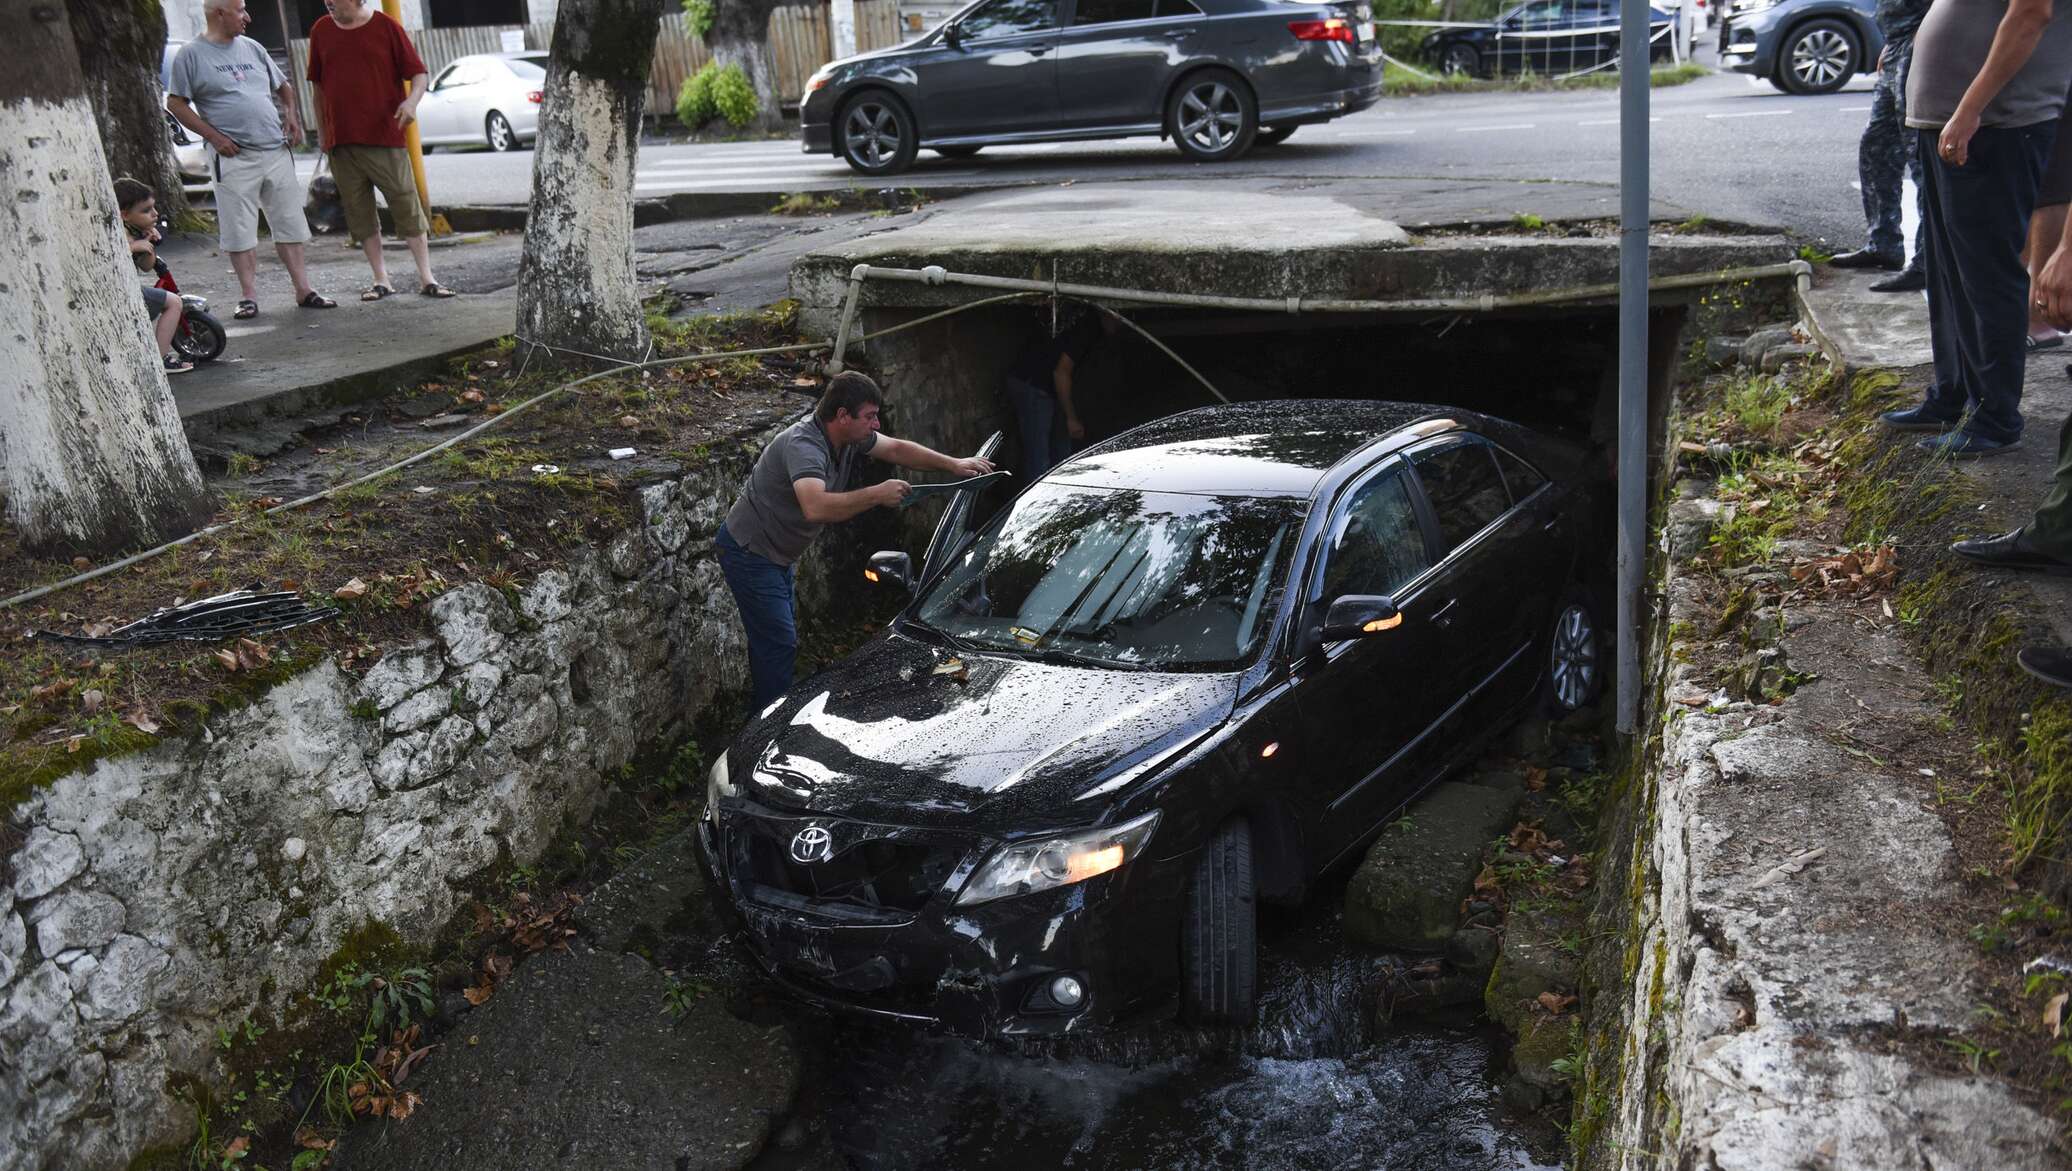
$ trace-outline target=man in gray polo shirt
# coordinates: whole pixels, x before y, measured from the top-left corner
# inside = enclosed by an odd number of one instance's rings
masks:
[[[758,711],[783,694],[791,682],[797,646],[793,590],[795,562],[824,525],[850,519],[874,507],[898,505],[909,494],[909,484],[895,478],[853,491],[848,488],[862,456],[910,469],[940,471],[967,477],[991,473],[994,465],[982,458],[953,458],[916,443],[879,434],[882,393],[870,378],[853,370],[831,378],[812,416],[789,426],[763,451],[715,539],[720,566],[740,611],[747,637],[754,706]]]
[[[316,292],[307,280],[303,246],[311,237],[290,146],[304,141],[296,91],[259,43],[242,35],[250,20],[243,0],[204,0],[206,32],[181,47],[170,66],[168,110],[209,145],[221,249],[228,255],[242,290],[234,318],[246,319],[257,315],[256,256],[259,213],[263,210],[281,262],[290,275],[298,306],[313,309],[332,309],[336,303]]]
[[[2044,168],[2072,77],[2072,0],[2010,0],[1936,0],[1916,34],[1906,90],[1906,123],[1915,130],[1924,172],[1922,243],[1925,254],[1934,375],[1922,405],[1882,415],[1884,423],[1897,429],[1941,432],[1919,446],[1954,459],[1993,455],[2014,448],[2023,431],[2020,402],[2026,365],[2028,278],[2021,256]]]

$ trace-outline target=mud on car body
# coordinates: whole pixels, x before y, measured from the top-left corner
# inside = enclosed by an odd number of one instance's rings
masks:
[[[759,963],[798,994],[835,1006],[977,1034],[1055,1035],[1178,1007],[1192,1021],[1248,1020],[1253,1007],[1255,900],[1299,901],[1316,874],[1363,846],[1380,824],[1538,697],[1559,710],[1589,703],[1599,682],[1596,623],[1576,577],[1593,518],[1575,450],[1507,423],[1452,408],[1376,402],[1280,401],[1194,411],[1136,428],[1061,463],[972,533],[970,496],[954,498],[918,570],[900,552],[875,555],[872,575],[909,585],[915,597],[885,634],[792,690],[754,719],[713,766],[698,836],[707,875]]]

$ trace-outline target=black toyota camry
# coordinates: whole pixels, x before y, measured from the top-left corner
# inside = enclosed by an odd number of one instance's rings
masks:
[[[1382,402],[1278,401],[1202,409],[1144,425],[1071,457],[970,533],[971,499],[953,499],[919,568],[900,552],[875,555],[870,576],[911,587],[914,597],[884,635],[793,689],[754,720],[713,766],[700,842],[709,877],[761,963],[792,990],[823,1003],[980,1034],[1053,1034],[1096,1028],[1175,1005],[1192,1021],[1248,1020],[1255,996],[1255,900],[1301,900],[1308,883],[1536,699],[1560,711],[1590,703],[1600,682],[1599,638],[1581,561],[1590,521],[1575,451],[1515,425],[1461,410]]]

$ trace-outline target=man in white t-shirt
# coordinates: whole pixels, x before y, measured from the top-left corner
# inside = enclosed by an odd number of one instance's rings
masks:
[[[290,275],[298,306],[311,309],[335,308],[336,302],[314,291],[307,278],[303,245],[311,238],[291,148],[304,140],[295,90],[259,43],[242,35],[250,20],[244,0],[204,0],[206,32],[178,50],[170,69],[168,107],[174,117],[209,144],[222,250],[229,256],[241,288],[235,319],[257,316],[256,257],[259,213],[263,210],[281,262]]]

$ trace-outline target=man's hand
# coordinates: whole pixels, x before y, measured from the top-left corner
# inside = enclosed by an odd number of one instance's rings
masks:
[[[287,133],[291,145],[299,147],[305,143],[306,137],[304,128],[297,119],[289,119],[287,126]]]
[[[1881,46],[1881,48],[1874,67],[1874,72],[1882,72],[1886,63],[1889,46]]]
[[[896,479],[888,479],[866,489],[874,506],[893,507],[903,502],[911,490],[908,482]]]
[[[1066,420],[1066,430],[1072,441],[1076,443],[1085,441],[1086,429],[1082,421],[1077,416],[1068,416]]]
[[[2061,330],[2072,329],[2072,257],[2062,246],[2053,255],[2040,272],[2032,291],[2032,300],[2036,314]]]
[[[952,472],[963,478],[970,478],[988,474],[995,470],[995,465],[989,460],[979,457],[958,458],[952,461]]]
[[[1960,107],[1945,125],[1939,137],[1938,152],[1945,163],[1954,166],[1963,166],[1968,158],[1968,147],[1980,124],[1980,115]]]
[[[396,124],[399,128],[406,126],[415,119],[415,112],[417,105],[417,95],[413,95],[400,103],[395,112],[394,117]]]
[[[235,157],[240,151],[238,144],[219,132],[207,140],[212,149],[219,155],[223,157]]]

